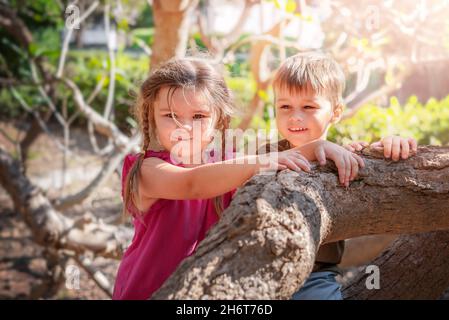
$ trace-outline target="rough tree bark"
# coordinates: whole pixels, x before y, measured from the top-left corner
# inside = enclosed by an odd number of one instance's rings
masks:
[[[300,288],[311,271],[319,244],[358,236],[374,234],[398,234],[426,232],[449,229],[449,147],[420,147],[417,155],[405,161],[395,162],[384,160],[372,150],[363,150],[366,166],[348,189],[340,187],[332,163],[309,174],[284,171],[274,175],[258,175],[251,179],[236,195],[231,205],[226,211],[221,221],[213,227],[194,255],[186,259],[152,298],[158,299],[288,299]]]
[[[361,272],[350,282],[344,287],[342,291],[344,299],[438,299],[449,286],[449,231],[439,231],[427,233],[410,235],[403,235],[398,238],[378,257],[368,264],[374,265],[379,267],[380,288],[368,290],[366,284],[367,278],[372,273]]]

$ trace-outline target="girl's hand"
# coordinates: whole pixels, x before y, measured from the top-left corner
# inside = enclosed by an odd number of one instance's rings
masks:
[[[371,144],[370,147],[376,149],[383,149],[385,159],[391,157],[393,161],[397,161],[401,159],[406,159],[417,152],[417,141],[412,138],[404,138],[397,136],[390,136],[382,138],[380,141]]]
[[[295,148],[280,152],[273,152],[258,156],[264,160],[259,162],[268,163],[269,169],[267,170],[284,170],[288,168],[297,172],[305,171],[310,173],[310,165],[307,159]],[[262,169],[267,167],[265,164]]]
[[[359,167],[363,168],[365,166],[362,158],[356,154],[336,144],[326,141],[321,140],[317,142],[316,147],[314,151],[316,157],[320,164],[320,165],[324,165],[326,162],[326,158],[333,160],[338,170],[340,183],[348,187],[350,181],[354,180],[357,175],[358,175]]]
[[[364,148],[369,146],[369,143],[364,141],[360,141],[356,142],[350,142],[349,144],[342,146],[349,151],[353,152],[357,151],[361,151]]]

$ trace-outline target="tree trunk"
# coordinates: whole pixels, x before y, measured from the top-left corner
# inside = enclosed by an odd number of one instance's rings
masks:
[[[345,299],[438,299],[449,286],[449,231],[438,231],[429,233],[410,235],[403,235],[393,242],[391,246],[386,249],[383,254],[371,262],[370,265],[374,265],[379,267],[380,288],[378,290],[374,289],[369,290],[366,285],[367,278],[371,273],[360,272],[348,285],[343,288],[342,292]]]
[[[194,255],[185,260],[152,298],[161,299],[289,299],[294,292],[300,288],[312,270],[316,252],[320,244],[363,235],[414,233],[449,229],[449,147],[420,147],[416,156],[401,162],[384,161],[381,156],[370,150],[363,150],[366,166],[348,189],[340,186],[332,163],[309,174],[285,171],[272,175],[259,175],[254,177],[240,189],[219,223],[213,227]]]
[[[150,71],[160,64],[174,57],[184,57],[186,50],[189,31],[189,15],[196,6],[199,0],[173,0],[169,1],[155,0],[153,2],[153,10],[155,27],[154,42],[152,46],[152,52],[150,66]]]

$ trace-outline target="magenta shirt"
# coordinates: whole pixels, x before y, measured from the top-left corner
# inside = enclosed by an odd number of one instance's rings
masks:
[[[175,270],[182,260],[194,253],[201,240],[203,240],[207,232],[218,220],[213,199],[185,200],[176,200],[158,199],[142,217],[134,216],[133,221],[135,232],[132,242],[124,254],[118,270],[112,299],[148,299],[164,282]],[[127,173],[138,155],[128,155],[125,159],[122,174],[122,190]],[[173,164],[168,151],[157,152],[148,150],[145,157],[156,157]],[[229,207],[234,190],[224,195],[224,208]]]

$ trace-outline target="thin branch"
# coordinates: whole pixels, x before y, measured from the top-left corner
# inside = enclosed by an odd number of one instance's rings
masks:
[[[88,120],[92,122],[97,131],[108,137],[110,137],[114,140],[114,144],[121,149],[125,148],[129,142],[129,138],[122,133],[117,127],[114,123],[108,120],[103,117],[97,112],[88,104],[87,104],[81,91],[76,84],[72,81],[66,78],[61,78],[62,83],[64,84],[72,91],[75,103],[78,108]]]
[[[73,32],[73,28],[68,28],[68,30],[64,40],[61,52],[58,68],[56,75],[57,79],[58,78],[62,77],[67,53],[71,37]],[[76,23],[79,24],[83,22],[97,7],[100,3],[98,0],[95,0],[91,5],[86,11],[85,13],[81,15],[79,19],[77,19]]]
[[[107,294],[109,298],[112,298],[113,289],[109,281],[103,273],[99,270],[93,266],[93,261],[85,256],[79,255],[74,255],[73,257],[77,264],[83,268],[90,277],[97,285],[103,292]]]
[[[112,42],[117,40],[112,38],[111,34],[110,21],[110,5],[108,2],[105,6],[104,17],[105,31],[107,39],[107,44],[109,56],[109,81],[108,94],[103,116],[107,119],[110,119],[111,113],[113,114],[114,90],[115,90],[115,57],[114,48],[115,44]]]
[[[27,104],[23,98],[15,88],[11,87],[10,86],[10,90],[14,98],[18,101],[22,108],[33,115],[37,121],[42,130],[47,134],[59,149],[63,151],[66,150],[65,146],[60,143],[57,139],[51,132],[37,111],[33,109]],[[69,150],[67,150],[69,154],[73,153]]]
[[[118,153],[112,153],[103,164],[103,166],[97,175],[88,185],[78,192],[74,194],[53,201],[53,206],[58,210],[63,211],[70,207],[83,202],[91,196],[95,190],[99,188],[110,176],[115,170],[121,162],[125,155],[131,151],[137,148],[140,137],[136,135],[130,141],[125,149]]]

